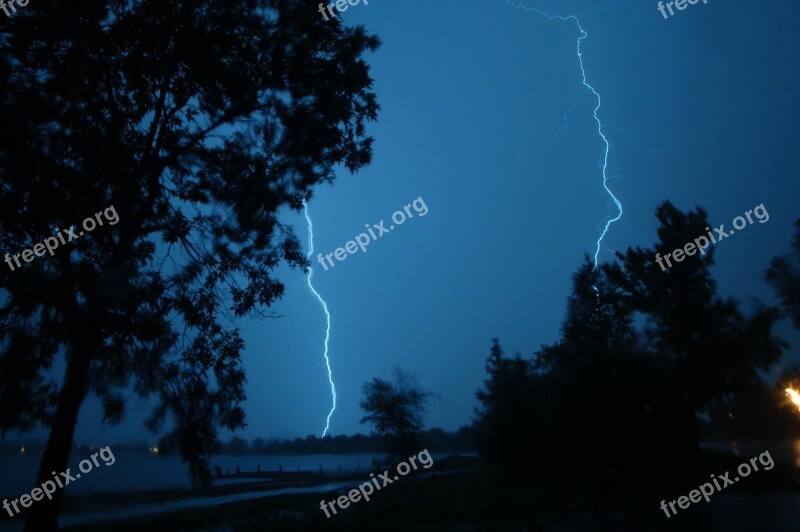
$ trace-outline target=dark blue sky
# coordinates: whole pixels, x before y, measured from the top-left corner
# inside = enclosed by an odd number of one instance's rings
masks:
[[[339,403],[331,423],[332,434],[359,432],[361,385],[373,377],[388,377],[395,364],[417,373],[422,386],[442,396],[431,402],[426,424],[452,430],[471,421],[492,337],[498,337],[506,350],[528,356],[542,344],[557,341],[572,274],[586,254],[592,254],[604,220],[616,210],[603,188],[598,163],[604,146],[591,113],[598,101],[583,88],[576,49],[579,30],[573,21],[552,21],[499,0],[373,2],[352,7],[343,16],[346,24],[363,24],[384,43],[369,59],[382,111],[370,130],[376,139],[373,164],[355,176],[341,171],[335,184],[317,190],[309,206],[315,225],[315,250],[328,254],[380,220],[421,196],[430,210],[425,217],[415,217],[326,273],[316,263],[315,284],[332,311],[331,360]],[[800,43],[792,30],[800,9],[793,1],[708,0],[664,20],[652,0],[626,4],[615,2],[529,2],[533,6],[563,16],[578,12],[588,36],[581,45],[587,78],[603,99],[598,113],[610,144],[609,185],[623,204],[624,218],[611,228],[599,257],[602,263],[613,259],[611,251],[655,241],[655,206],[667,198],[683,210],[703,205],[714,225],[726,223],[763,202],[771,219],[751,226],[717,245],[714,271],[722,295],[735,295],[748,310],[755,298],[774,303],[774,295],[761,278],[772,257],[788,252],[798,208],[798,105],[796,97]],[[283,318],[242,322],[247,347],[244,359],[248,377],[247,438],[320,435],[331,402],[322,352],[324,313],[307,289],[301,271],[280,270],[288,292],[275,309]],[[127,420],[115,427],[101,427],[94,399],[83,408],[75,439],[113,441],[141,436],[141,401],[131,397]],[[789,357],[798,360],[800,337],[783,323],[780,332],[793,343]],[[307,236],[301,213],[285,213],[303,242]]]

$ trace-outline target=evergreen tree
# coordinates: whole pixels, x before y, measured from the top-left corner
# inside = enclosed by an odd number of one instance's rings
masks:
[[[479,451],[489,463],[503,467],[529,469],[536,467],[542,453],[546,452],[542,445],[550,445],[553,435],[547,433],[542,417],[547,416],[549,412],[534,410],[541,404],[536,401],[537,394],[544,392],[534,372],[532,361],[523,359],[518,354],[510,359],[504,357],[498,339],[493,339],[490,354],[486,363],[487,378],[484,382],[484,388],[475,393],[482,406],[476,411],[475,430],[475,440]],[[542,432],[548,435],[543,438],[536,438]]]

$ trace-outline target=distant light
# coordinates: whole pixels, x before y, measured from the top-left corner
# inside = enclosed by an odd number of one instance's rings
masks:
[[[800,410],[800,394],[795,390],[791,388],[786,388],[785,390],[786,394],[790,397],[791,402],[796,406],[798,407],[798,410]]]
[[[20,449],[20,454],[25,454],[25,446],[23,445]]]

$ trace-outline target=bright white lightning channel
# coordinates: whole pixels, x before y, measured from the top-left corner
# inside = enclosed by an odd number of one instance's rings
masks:
[[[309,266],[307,278],[307,284],[310,290],[323,308],[326,318],[326,331],[324,345],[324,357],[327,369],[332,398],[332,407],[326,418],[326,424],[321,437],[325,437],[330,427],[330,420],[336,408],[336,391],[332,376],[332,372],[328,352],[328,346],[330,334],[330,315],[326,303],[313,286],[312,281],[314,270]],[[313,254],[313,225],[309,215],[307,205],[305,200],[303,200],[304,213],[307,221],[308,231],[308,243],[309,249],[307,257],[309,260]]]
[[[598,133],[602,139],[605,147],[603,153],[602,162],[600,166],[602,170],[603,187],[614,202],[618,210],[618,215],[607,220],[599,238],[596,240],[596,250],[594,256],[594,267],[596,268],[598,264],[598,258],[603,240],[609,230],[610,226],[621,218],[623,213],[622,206],[620,202],[608,187],[607,183],[608,179],[607,171],[609,151],[610,147],[609,142],[603,131],[602,124],[597,114],[601,106],[601,99],[600,95],[593,86],[588,83],[582,57],[581,48],[582,41],[588,37],[588,33],[583,29],[579,19],[574,15],[565,16],[555,15],[550,15],[538,9],[514,4],[511,0],[507,0],[507,3],[513,7],[536,13],[541,15],[551,20],[558,20],[563,21],[574,20],[580,33],[580,37],[577,40],[577,54],[582,75],[582,82],[585,87],[594,94],[597,99],[597,104],[593,111],[593,115],[598,127]]]

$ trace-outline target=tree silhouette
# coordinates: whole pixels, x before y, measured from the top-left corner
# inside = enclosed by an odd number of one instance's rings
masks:
[[[495,337],[486,364],[487,378],[484,382],[484,388],[475,393],[481,405],[476,411],[475,438],[477,447],[482,456],[491,464],[507,468],[534,469],[538,464],[537,457],[553,451],[548,445],[559,438],[553,432],[553,423],[549,416],[554,410],[541,407],[549,402],[545,397],[547,384],[535,373],[533,363],[517,354],[512,358],[505,358],[499,342]],[[542,433],[548,434],[545,438],[537,437]]]
[[[766,278],[776,291],[782,302],[786,314],[790,316],[795,327],[800,329],[800,220],[795,221],[796,231],[792,247],[793,251],[790,255],[777,257],[772,261],[771,266],[767,272]]]
[[[584,474],[588,475],[593,498],[610,496],[624,479],[625,471],[641,448],[651,449],[655,427],[654,418],[656,413],[664,413],[659,397],[666,389],[651,357],[642,344],[633,323],[632,310],[618,287],[607,280],[605,269],[597,268],[587,257],[573,277],[573,289],[568,301],[566,318],[562,327],[562,338],[556,345],[544,347],[537,355],[537,366],[545,372],[557,392],[557,398],[549,407],[557,409],[562,422],[559,426],[560,453],[579,465]],[[659,417],[658,424],[668,422],[669,417]]]
[[[778,309],[770,307],[760,307],[749,317],[742,316],[734,300],[716,296],[716,283],[711,277],[709,268],[713,263],[714,246],[706,249],[704,254],[696,253],[664,270],[655,262],[656,253],[666,253],[686,245],[707,232],[705,228],[709,226],[706,213],[702,208],[684,214],[667,201],[655,211],[661,225],[657,231],[659,240],[654,249],[629,248],[625,253],[617,253],[624,269],[609,269],[610,278],[619,286],[632,309],[647,317],[647,334],[657,352],[673,362],[673,375],[682,391],[687,426],[694,450],[698,450],[697,411],[708,406],[712,400],[733,391],[737,382],[755,374],[757,369],[765,369],[780,358],[783,342],[772,336],[772,329],[779,317]]]
[[[147,426],[161,431],[167,418],[175,422],[163,438],[167,448],[177,448],[190,468],[195,486],[203,486],[210,478],[207,459],[218,448],[217,427],[242,428],[245,377],[240,357],[243,344],[233,319],[268,307],[283,294],[283,285],[270,273],[281,260],[297,268],[307,265],[296,237],[276,217],[281,206],[299,209],[315,184],[333,181],[335,164],[354,171],[371,161],[371,139],[365,133],[365,122],[376,118],[378,108],[363,53],[377,48],[379,41],[361,28],[344,29],[337,21],[324,22],[306,3],[293,0],[158,2],[135,0],[131,2],[34,2],[0,24],[0,190],[0,242],[4,251],[15,253],[113,204],[120,217],[118,225],[98,229],[15,271],[5,271],[0,282],[0,430],[28,430],[40,423],[51,428],[36,483],[67,469],[76,418],[89,392],[102,398],[105,421],[116,422],[124,415],[123,389],[159,398]],[[62,490],[50,501],[40,501],[27,520],[26,531],[56,530]],[[67,367],[60,388],[46,377],[56,357],[64,355]]]
[[[360,422],[372,424],[373,432],[385,438],[392,459],[402,460],[419,451],[419,437],[423,427],[423,415],[426,409],[425,404],[432,394],[419,387],[413,374],[396,367],[393,371],[393,382],[377,378],[362,385],[364,399],[359,403],[365,414]]]
[[[531,362],[518,358],[500,362],[495,348],[486,369],[490,376],[486,388],[478,396],[487,408],[477,427],[488,431],[489,444],[481,447],[489,459],[515,469],[534,469],[537,473],[564,474],[564,463],[575,468],[575,474],[587,477],[592,498],[610,497],[625,478],[627,469],[637,469],[651,452],[674,447],[676,418],[671,405],[672,391],[664,370],[668,366],[645,346],[633,324],[633,312],[619,287],[608,280],[605,267],[597,269],[587,256],[575,274],[559,342],[541,348]]]
[[[743,416],[753,416],[737,399],[758,398],[760,408],[774,398],[774,392],[763,388],[758,372],[779,359],[784,343],[771,333],[780,313],[774,308],[758,307],[749,318],[741,315],[734,300],[719,298],[707,267],[712,263],[711,254],[691,256],[663,271],[655,261],[655,251],[636,248],[617,255],[621,262],[595,267],[587,256],[575,274],[559,342],[541,347],[532,360],[504,358],[499,343],[495,340],[486,366],[488,378],[477,396],[481,403],[475,425],[476,442],[482,455],[490,462],[512,470],[564,475],[566,467],[574,467],[571,476],[588,480],[592,499],[612,497],[629,478],[664,466],[657,461],[691,456],[698,446],[697,414],[700,409],[717,413],[721,404],[736,405]],[[658,209],[660,243],[655,249],[672,250],[694,240],[707,226],[705,211],[683,214],[667,202]]]

